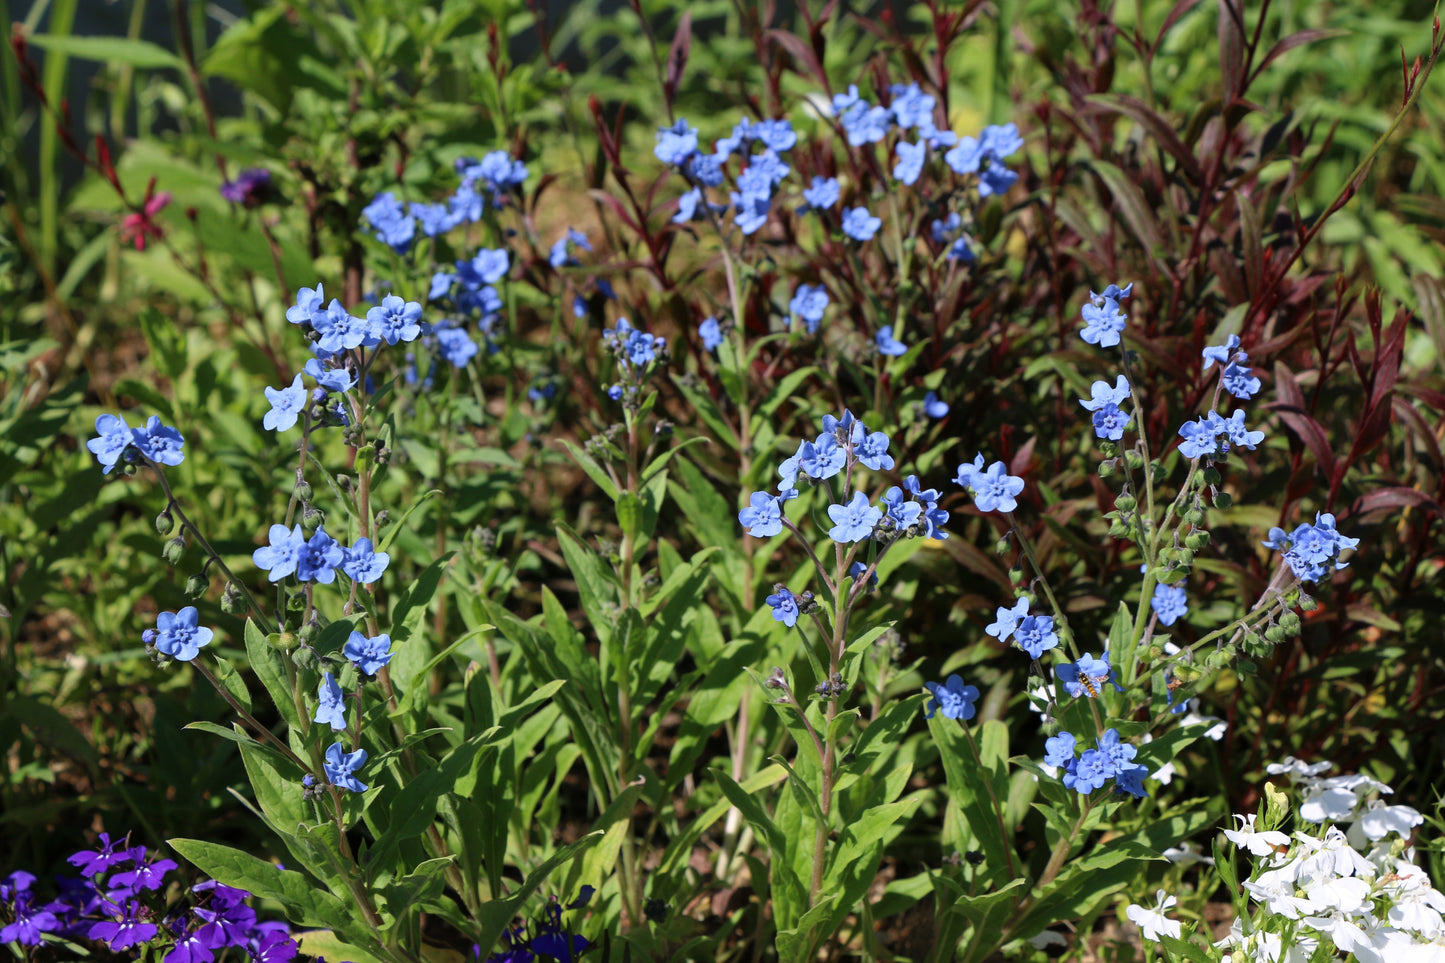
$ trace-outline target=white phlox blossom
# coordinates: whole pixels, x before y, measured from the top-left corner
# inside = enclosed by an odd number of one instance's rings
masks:
[[[1162,853],[1164,858],[1177,865],[1186,866],[1198,863],[1213,865],[1215,861],[1213,857],[1204,855],[1197,843],[1188,840],[1181,842],[1180,846],[1167,848]]]
[[[1270,913],[1292,920],[1300,919],[1302,914],[1313,913],[1323,908],[1310,899],[1296,895],[1294,884],[1281,879],[1272,879],[1266,883],[1262,876],[1260,880],[1243,882],[1242,885],[1255,901],[1265,903]]]
[[[1362,801],[1363,796],[1371,792],[1390,793],[1394,791],[1387,785],[1366,775],[1349,775],[1315,780],[1305,780],[1304,796],[1299,806],[1299,815],[1308,822],[1345,821],[1352,820]]]
[[[1371,895],[1371,885],[1363,879],[1351,876],[1321,876],[1307,878],[1301,886],[1311,901],[1323,907],[1336,910],[1342,913],[1352,913],[1364,906]]]
[[[1350,846],[1344,833],[1338,827],[1330,826],[1322,840],[1297,831],[1295,835],[1309,853],[1303,856],[1299,872],[1300,876],[1359,876],[1372,877],[1377,874],[1375,866]]]
[[[1312,778],[1335,767],[1332,762],[1325,760],[1312,764],[1308,764],[1292,756],[1288,756],[1280,763],[1271,763],[1266,766],[1266,772],[1271,775],[1289,774],[1293,780],[1298,781],[1303,778]]]
[[[1254,827],[1256,814],[1235,814],[1234,818],[1240,821],[1240,827],[1234,830],[1224,829],[1225,836],[1238,847],[1246,849],[1253,855],[1261,857],[1274,854],[1290,844],[1290,838],[1281,831],[1255,831]]]
[[[1126,917],[1140,928],[1143,938],[1157,943],[1161,932],[1177,940],[1181,935],[1181,922],[1169,919],[1165,914],[1166,910],[1176,905],[1178,899],[1161,889],[1156,892],[1156,906],[1152,909],[1136,904],[1131,904],[1126,907]]]

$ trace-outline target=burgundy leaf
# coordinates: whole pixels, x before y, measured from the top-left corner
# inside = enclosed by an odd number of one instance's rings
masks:
[[[680,20],[668,54],[663,84],[664,104],[670,117],[672,112],[672,105],[689,56],[692,38],[692,15],[690,10],[685,10]]]

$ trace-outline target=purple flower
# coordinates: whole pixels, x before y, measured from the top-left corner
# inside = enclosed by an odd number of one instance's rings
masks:
[[[102,848],[95,850],[82,850],[67,858],[70,865],[80,868],[82,877],[88,879],[117,865],[123,865],[132,861],[131,850],[124,848],[129,837],[112,842],[109,833],[101,832],[98,837]]]
[[[43,941],[42,934],[56,931],[60,926],[60,921],[48,908],[34,908],[29,892],[22,892],[17,894],[11,906],[14,917],[12,922],[0,929],[0,944],[16,942],[26,946],[39,946]]]
[[[119,913],[119,918],[95,923],[89,928],[88,939],[107,941],[112,951],[119,951],[150,940],[158,931],[158,927],[154,924],[142,921],[146,909],[135,900],[129,900],[123,908],[112,904],[111,911]]]
[[[224,183],[220,189],[221,196],[226,200],[233,203],[239,203],[246,207],[255,207],[264,201],[271,187],[271,172],[263,168],[248,168],[240,171],[235,180]]]

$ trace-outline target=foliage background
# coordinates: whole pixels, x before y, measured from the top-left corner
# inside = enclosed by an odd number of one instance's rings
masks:
[[[795,9],[723,1],[557,4],[544,19],[526,2],[259,4],[225,24],[208,4],[126,4],[125,36],[82,36],[76,0],[0,10],[25,37],[50,103],[71,99],[70,133],[85,154],[100,134],[132,199],[153,175],[175,198],[161,219],[176,248],[125,249],[116,236],[121,205],[100,175],[77,167],[8,48],[0,65],[0,173],[6,223],[0,239],[0,425],[0,605],[0,745],[6,746],[0,867],[52,867],[75,843],[44,828],[133,826],[151,845],[176,834],[268,849],[228,790],[245,779],[231,746],[181,729],[190,719],[223,717],[225,705],[183,673],[158,674],[141,655],[139,634],[158,610],[181,606],[184,577],[160,559],[145,485],[104,482],[81,445],[97,412],[139,405],[182,423],[193,454],[179,474],[214,526],[212,541],[227,556],[248,554],[272,517],[289,459],[260,432],[260,385],[286,382],[283,311],[297,286],[330,277],[359,295],[366,258],[353,230],[361,205],[398,181],[419,194],[442,182],[456,156],[517,145],[534,173],[527,189],[538,237],[548,241],[569,225],[589,231],[631,317],[682,344],[717,295],[691,282],[710,254],[680,241],[664,264],[647,263],[645,233],[620,229],[597,194],[624,195],[600,129],[621,131],[622,177],[651,190],[653,125],[678,115],[721,137],[741,112],[793,114],[820,82],[774,28],[807,35]],[[1441,740],[1445,466],[1440,449],[1445,408],[1445,100],[1432,83],[1323,231],[1308,235],[1389,126],[1405,89],[1400,62],[1428,49],[1430,3],[1246,3],[1237,39],[1219,25],[1228,5],[1150,0],[1119,4],[1005,0],[953,8],[967,26],[942,60],[954,130],[1016,120],[1028,138],[1023,183],[980,226],[990,249],[962,303],[938,305],[939,337],[913,384],[892,386],[880,410],[903,420],[924,387],[952,386],[950,420],[909,430],[920,469],[944,473],[986,439],[1053,480],[1049,518],[1084,523],[1083,538],[1037,522],[1050,573],[1066,584],[1079,632],[1099,626],[1132,576],[1095,517],[1109,507],[1068,409],[1094,373],[1072,334],[1085,290],[1135,280],[1156,437],[1197,406],[1187,366],[1220,330],[1244,330],[1280,413],[1270,456],[1239,478],[1233,529],[1190,584],[1201,596],[1240,599],[1269,578],[1254,532],[1331,510],[1363,546],[1297,641],[1245,673],[1221,672],[1203,699],[1232,725],[1218,751],[1189,759],[1172,795],[1207,798],[1217,815],[1251,805],[1263,764],[1288,753],[1373,772],[1422,810],[1438,804],[1445,782]],[[518,303],[507,361],[477,373],[483,427],[458,449],[408,447],[394,503],[440,486],[397,542],[416,572],[447,549],[470,553],[469,573],[521,618],[539,612],[545,585],[582,621],[552,525],[561,518],[592,542],[613,537],[599,498],[557,443],[583,440],[612,419],[597,384],[597,332],[558,324],[547,291]],[[907,650],[899,692],[961,665],[982,679],[991,714],[1030,732],[1019,673],[981,634],[1009,581],[988,525],[956,516],[955,538],[910,557],[883,599]],[[821,67],[832,83],[921,72],[937,13],[924,5],[883,4],[829,21]],[[219,200],[222,170],[268,165],[291,204],[250,213]],[[784,439],[853,397],[846,382],[778,408],[776,434]],[[664,89],[660,64],[683,16],[691,16],[691,55],[674,93]],[[462,632],[471,585],[454,582],[432,615],[438,638]],[[936,859],[936,827],[913,824],[895,852],[900,871]],[[658,536],[686,556],[713,536],[681,514],[663,520]],[[729,506],[740,481],[721,458],[696,461]],[[239,625],[211,601],[201,609],[242,662]],[[549,410],[527,403],[524,390],[538,372],[563,386]],[[663,402],[681,432],[707,433],[675,390]],[[445,406],[418,406],[415,436],[447,430]],[[563,792],[560,825],[586,828],[585,795]],[[717,587],[711,604],[737,619],[759,603]],[[1230,43],[1272,62],[1246,81]],[[917,746],[920,782],[942,783],[926,748]],[[213,266],[209,279],[186,267],[204,249]],[[156,12],[168,13],[164,34],[144,35]],[[1303,258],[1271,276],[1309,235]],[[98,64],[82,94],[70,78]],[[1220,107],[1230,87],[1251,106]],[[1227,618],[1228,600],[1195,616]]]

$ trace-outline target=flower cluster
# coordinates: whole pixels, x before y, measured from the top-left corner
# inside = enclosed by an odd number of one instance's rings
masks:
[[[350,547],[342,547],[319,526],[308,539],[299,524],[288,530],[284,524],[271,525],[268,534],[269,544],[255,550],[252,557],[257,567],[268,572],[269,581],[276,582],[293,574],[302,582],[333,583],[338,568],[355,582],[366,584],[376,581],[386,569],[391,558],[388,553],[376,551],[370,538],[360,538]]]
[[[1335,517],[1329,513],[1317,513],[1314,524],[1306,522],[1297,526],[1293,532],[1288,534],[1281,528],[1271,527],[1268,540],[1262,543],[1272,550],[1282,552],[1285,560],[1296,577],[1306,581],[1315,582],[1327,577],[1332,571],[1346,568],[1349,563],[1338,560],[1343,550],[1354,550],[1359,544],[1358,539],[1343,536],[1335,529]]]
[[[1391,792],[1390,787],[1366,775],[1322,776],[1332,765],[1328,762],[1311,765],[1292,758],[1266,768],[1273,775],[1287,774],[1304,790],[1297,811],[1306,822],[1351,823],[1348,832],[1329,824],[1322,835],[1301,831],[1286,835],[1268,813],[1265,828],[1258,828],[1256,814],[1236,815],[1237,827],[1225,830],[1227,839],[1256,859],[1249,880],[1241,884],[1260,911],[1235,922],[1229,934],[1214,945],[1231,951],[1227,959],[1281,959],[1281,949],[1290,949],[1289,959],[1304,958],[1321,948],[1347,953],[1362,961],[1438,959],[1445,955],[1445,895],[1434,888],[1426,871],[1414,863],[1408,837],[1424,817],[1410,806],[1386,806],[1377,795]]]
[[[1138,798],[1146,796],[1142,781],[1148,774],[1148,767],[1133,761],[1137,751],[1133,745],[1121,741],[1116,730],[1110,727],[1099,737],[1096,748],[1088,749],[1077,755],[1077,739],[1072,733],[1062,730],[1056,735],[1046,740],[1045,766],[1061,770],[1063,785],[1085,795],[1103,787],[1107,780],[1114,779],[1116,791],[1128,793]]]
[[[525,182],[529,174],[522,162],[499,150],[489,153],[479,161],[469,158],[461,158],[456,166],[461,179],[454,193],[439,203],[412,203],[406,206],[390,191],[379,193],[361,213],[374,232],[375,237],[399,253],[405,253],[414,241],[418,224],[426,237],[438,237],[464,224],[480,221],[485,205],[485,196],[489,194],[494,206],[505,203],[505,196]]]
[[[531,963],[540,957],[562,961],[574,960],[591,947],[591,942],[581,935],[569,932],[562,919],[563,910],[581,909],[587,905],[595,891],[594,887],[584,884],[577,899],[563,907],[554,897],[548,903],[541,917],[530,928],[522,925],[509,927],[504,934],[505,948],[487,957],[487,963]],[[480,958],[482,948],[474,947],[473,958]]]
[[[94,422],[98,437],[89,440],[86,445],[103,467],[103,473],[107,474],[119,464],[128,465],[140,458],[157,465],[176,466],[184,462],[184,439],[175,428],[163,425],[159,416],[152,415],[141,428],[132,428],[120,416],[102,413]]]
[[[296,959],[300,950],[285,922],[258,920],[255,910],[246,904],[250,893],[208,879],[189,888],[192,899],[167,907],[162,901],[169,874],[178,868],[175,860],[158,858],[143,845],[129,846],[129,836],[115,840],[102,831],[98,849],[78,851],[67,860],[80,871],[80,877],[57,877],[59,896],[46,902],[35,890],[36,876],[23,870],[10,873],[0,884],[0,905],[11,920],[0,929],[0,944],[39,947],[50,938],[106,944],[111,952],[141,953],[165,963],[205,963],[234,948],[256,963],[281,963]]]
[[[634,328],[626,318],[618,318],[615,328],[604,331],[603,341],[605,348],[618,359],[619,381],[608,388],[607,393],[611,400],[634,404],[639,397],[641,386],[649,376],[658,371],[670,361],[666,339]]]
[[[1029,613],[1030,601],[1025,597],[1018,597],[1012,607],[997,607],[995,621],[985,628],[986,633],[1006,644],[1011,638],[1033,659],[1039,659],[1044,651],[1055,648],[1059,640],[1054,628],[1054,617],[1045,615],[1033,615]]]
[[[743,118],[729,136],[715,141],[713,154],[702,151],[698,131],[683,118],[658,130],[654,154],[661,162],[679,171],[692,186],[679,199],[673,222],[680,224],[732,210],[734,224],[743,235],[753,235],[766,223],[779,189],[792,170],[782,157],[797,144],[797,134],[787,119],[766,119],[756,122]],[[888,105],[874,105],[860,95],[856,85],[832,98],[830,110],[848,144],[854,148],[881,142],[894,135],[892,177],[908,187],[920,179],[933,152],[947,149],[942,159],[955,174],[976,180],[979,198],[1006,191],[1019,177],[1003,161],[1024,146],[1015,124],[986,127],[978,137],[960,137],[936,126],[937,100],[914,83],[890,85]],[[844,193],[837,177],[816,176],[801,190],[802,210],[833,218]],[[836,212],[836,228],[860,245],[874,239],[883,221],[862,204]],[[971,261],[973,253],[957,212],[934,223],[934,242],[949,246],[949,258]],[[727,204],[710,201],[704,191],[726,187]],[[729,185],[728,161],[736,155],[741,162]]]

